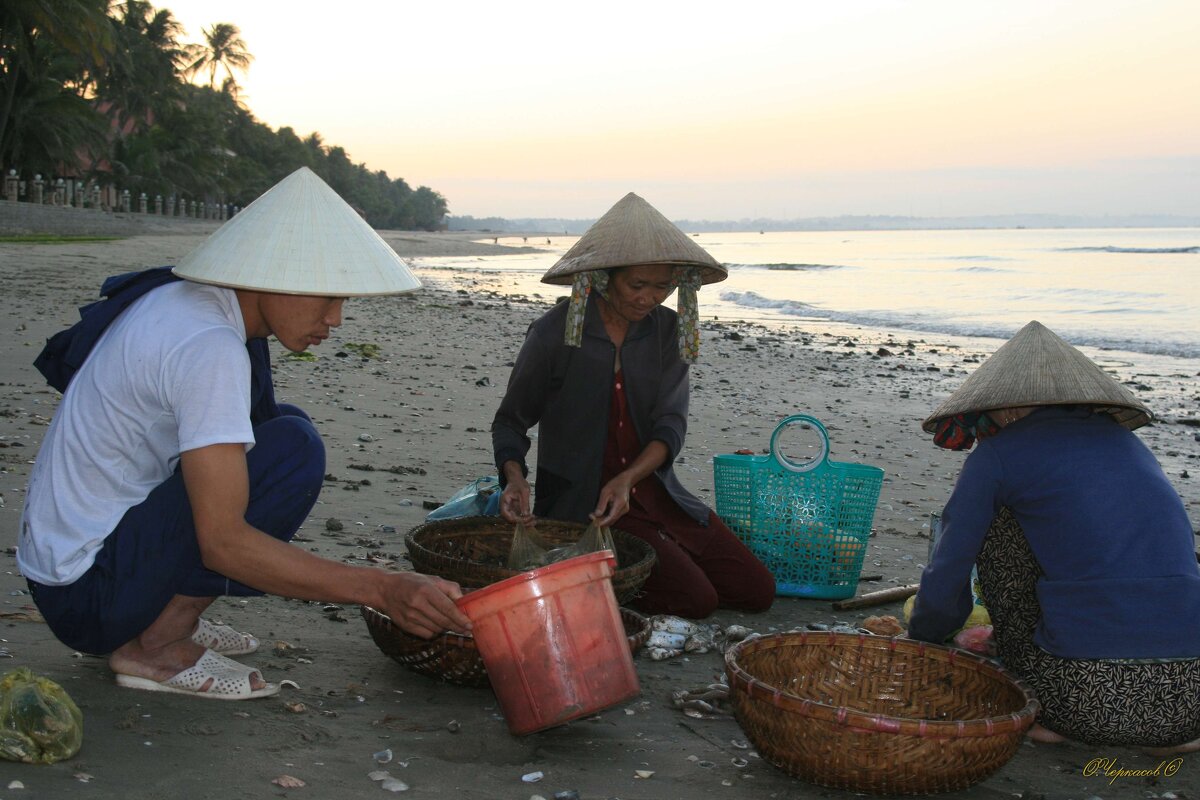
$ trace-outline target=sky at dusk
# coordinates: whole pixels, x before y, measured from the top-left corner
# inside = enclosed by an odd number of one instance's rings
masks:
[[[353,161],[443,193],[453,215],[595,218],[628,191],[636,191],[673,219],[795,218],[842,215],[958,216],[1008,213],[1200,215],[1200,4],[1192,0],[1010,0],[1004,3],[898,0],[690,2],[443,2],[162,0],[186,29],[185,41],[199,41],[202,28],[221,21],[236,24],[255,60],[240,82],[244,102],[260,121],[343,146]]]

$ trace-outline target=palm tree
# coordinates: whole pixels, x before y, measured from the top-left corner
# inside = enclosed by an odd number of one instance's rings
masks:
[[[74,73],[67,79],[72,85],[58,84],[66,94],[77,96],[93,71],[104,63],[113,52],[114,44],[111,22],[107,16],[108,0],[5,0],[0,5],[0,160],[10,159],[15,126],[21,123],[16,108],[19,96],[31,92],[41,95],[45,92],[44,76],[37,72],[45,65],[45,58],[53,58],[45,46],[73,57],[75,61]]]
[[[169,10],[157,10],[146,0],[128,0],[113,8],[121,13],[114,23],[119,51],[97,82],[97,98],[105,103],[105,112],[116,124],[119,135],[126,135],[152,123],[156,114],[161,114],[166,106],[178,99],[180,85],[179,71],[186,58],[185,50],[177,40],[184,30]]]
[[[224,68],[229,80],[233,80],[233,73],[235,69],[245,73],[254,57],[246,50],[247,45],[241,37],[239,28],[231,23],[217,23],[202,31],[206,41],[206,45],[193,45],[190,54],[192,61],[187,68],[188,73],[194,75],[206,69],[210,72],[209,88],[214,88],[216,76],[219,69]]]
[[[95,157],[104,153],[106,125],[78,84],[79,59],[44,38],[35,38],[27,58],[27,77],[11,97],[9,121],[0,146],[0,162],[29,174],[41,172],[50,176],[65,169],[69,175],[82,157]]]

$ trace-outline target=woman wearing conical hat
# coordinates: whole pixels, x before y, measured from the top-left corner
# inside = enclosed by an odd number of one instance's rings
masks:
[[[1042,741],[1074,740],[1096,745],[1129,745],[1175,752],[1200,749],[1200,576],[1191,524],[1182,502],[1148,448],[1131,431],[1152,418],[1144,405],[1084,355],[1037,322],[1030,322],[986,361],[923,424],[940,446],[964,450],[979,442],[966,461],[942,516],[942,534],[923,573],[908,636],[942,643],[962,625],[972,607],[971,572],[977,562],[983,600],[993,622],[996,651],[1003,664],[1032,686],[1043,708],[1030,736]]]
[[[698,355],[699,339],[696,294],[701,285],[725,279],[726,269],[645,201],[631,192],[595,223],[545,275],[542,282],[572,286],[572,295],[531,324],[492,426],[494,453],[502,484],[501,515],[511,522],[532,523],[536,517],[582,522],[592,519],[643,538],[658,556],[638,604],[643,611],[703,619],[718,607],[765,611],[774,600],[774,577],[703,502],[685,490],[671,468],[685,441],[689,397],[688,368]],[[539,425],[535,503],[527,476],[528,430]],[[678,313],[661,305],[674,290],[678,292]]]

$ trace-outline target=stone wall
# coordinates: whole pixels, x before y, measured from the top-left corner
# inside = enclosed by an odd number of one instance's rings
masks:
[[[113,212],[0,200],[0,235],[46,234],[60,235],[124,236],[181,233],[208,233],[217,229],[223,223],[219,221],[126,212]]]

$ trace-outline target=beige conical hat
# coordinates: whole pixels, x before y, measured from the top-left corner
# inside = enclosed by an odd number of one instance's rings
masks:
[[[335,297],[397,294],[420,288],[420,283],[397,254],[341,197],[307,167],[302,167],[274,186],[227,222],[175,265],[173,272],[181,277],[202,283],[267,292]]]
[[[1098,407],[1108,412],[1121,424],[1131,430],[1151,421],[1152,415],[1144,404],[1082,353],[1037,321],[1031,321],[980,365],[972,375],[923,422],[923,430],[933,433],[938,421],[961,413],[1027,406],[1050,405],[1086,405]]]
[[[725,280],[728,270],[642,198],[631,192],[624,197],[596,222],[542,278],[542,283],[571,285],[577,273],[603,269],[652,264],[663,264],[699,267],[701,271],[701,282],[705,284]]]

